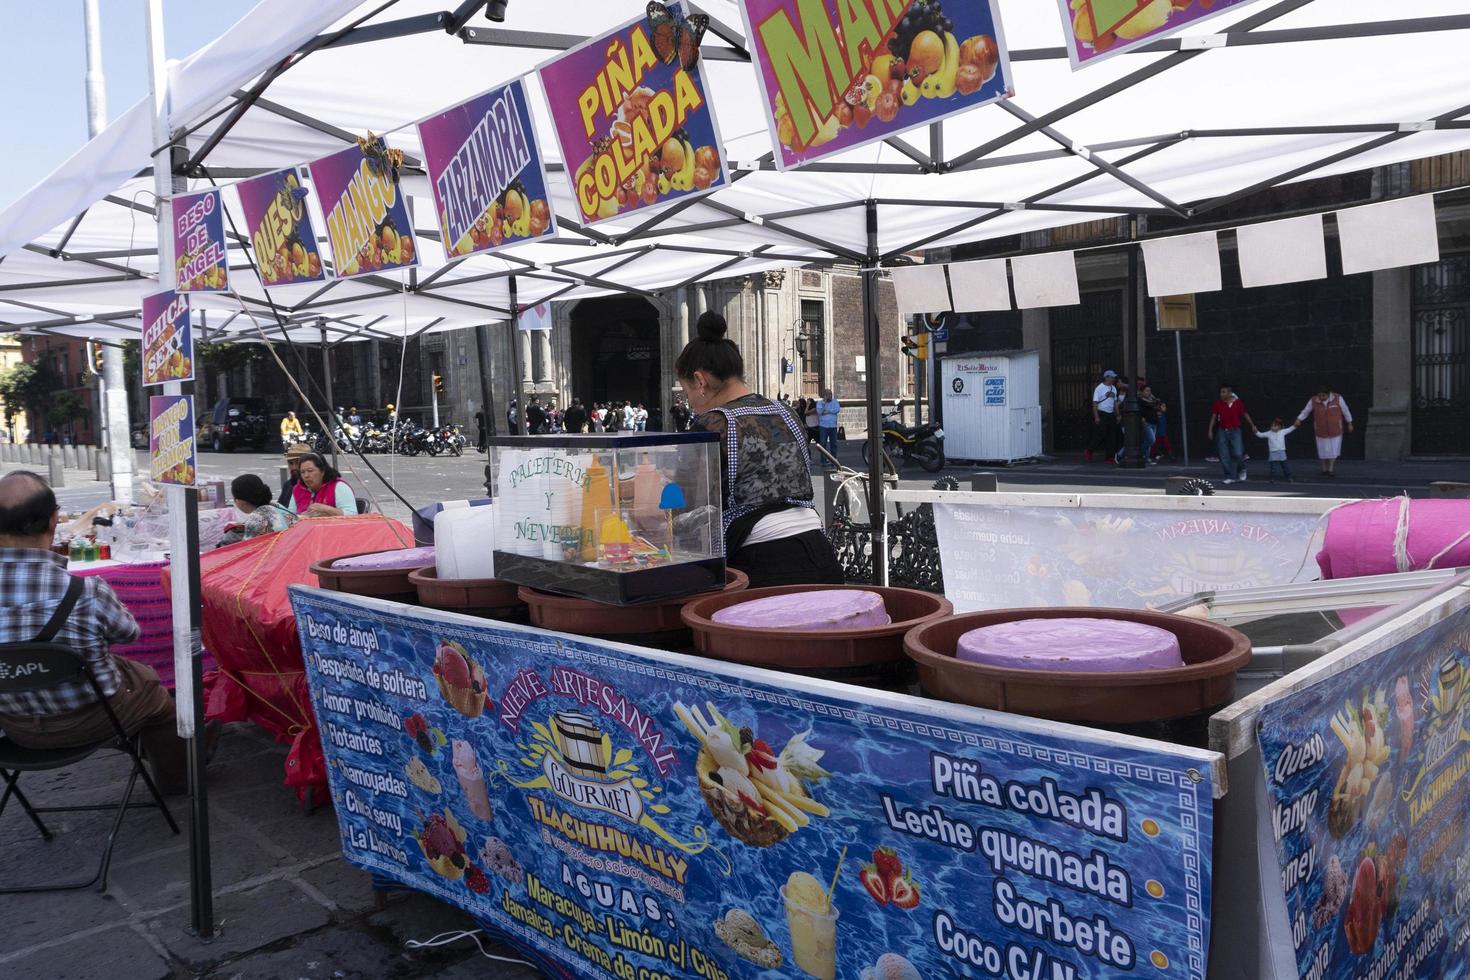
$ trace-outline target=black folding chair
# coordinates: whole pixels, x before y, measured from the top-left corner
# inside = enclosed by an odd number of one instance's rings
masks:
[[[114,844],[140,775],[153,799],[153,804],[160,809],[174,835],[180,829],[140,757],[138,736],[127,732],[118,719],[85,658],[62,643],[51,642],[85,586],[83,578],[73,577],[65,598],[35,641],[0,644],[0,693],[11,694],[41,691],[84,677],[112,725],[114,735],[89,745],[57,749],[28,749],[0,735],[0,778],[5,786],[0,798],[0,816],[13,796],[46,841],[53,836],[41,818],[41,813],[116,810],[97,870],[89,880],[71,883],[0,887],[0,894],[84,889],[100,882],[99,890],[105,891]],[[132,759],[132,768],[120,803],[45,807],[33,806],[18,785],[21,773],[59,769],[74,765],[105,749],[121,751]]]

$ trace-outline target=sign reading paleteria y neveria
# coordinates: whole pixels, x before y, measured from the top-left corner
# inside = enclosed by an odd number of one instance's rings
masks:
[[[841,0],[742,0],[741,8],[753,58],[758,66],[779,168],[795,167],[1012,95],[1012,78],[995,0],[870,0],[864,3]]]
[[[649,2],[646,14],[583,44],[539,68],[563,157],[584,222],[591,223],[634,210],[656,206],[723,186],[728,182],[721,143],[701,73],[698,48],[709,19],[701,15],[685,17],[682,5]]]
[[[263,285],[274,286],[319,281],[325,277],[306,199],[308,191],[302,184],[299,171],[293,167],[247,180],[236,185],[246,222],[246,229],[255,252]]]
[[[370,135],[355,146],[310,163],[308,170],[322,207],[333,255],[335,277],[342,279],[417,265],[417,253],[405,197],[400,191],[397,168],[402,156],[386,146],[382,138]]]
[[[543,163],[536,144],[523,83],[517,80],[422,121],[418,126],[446,253],[450,257],[486,251],[555,233],[555,221],[549,206]]]

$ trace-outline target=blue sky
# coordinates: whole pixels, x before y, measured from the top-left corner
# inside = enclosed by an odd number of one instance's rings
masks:
[[[6,37],[4,57],[8,84],[0,87],[0,122],[11,137],[5,163],[0,169],[0,210],[10,205],[86,142],[85,47],[82,0],[0,0],[0,28]],[[101,0],[103,60],[109,121],[147,94],[147,55],[144,0]],[[167,57],[181,59],[217,37],[253,6],[255,0],[164,0]]]

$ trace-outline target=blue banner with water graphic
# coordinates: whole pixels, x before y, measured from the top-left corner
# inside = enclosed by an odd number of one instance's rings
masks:
[[[1297,965],[1301,977],[1463,978],[1470,974],[1470,767],[1470,610],[1462,610],[1407,640],[1261,709],[1259,738],[1278,859]]]
[[[353,864],[460,906],[541,963],[574,977],[834,977],[886,980],[963,976],[1050,980],[1116,976],[1203,978],[1209,942],[1214,754],[957,706],[298,587],[291,591],[346,858]]]

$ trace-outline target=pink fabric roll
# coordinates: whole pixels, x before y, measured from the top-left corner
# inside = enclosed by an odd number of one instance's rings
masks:
[[[818,590],[816,591],[791,593],[738,603],[715,612],[711,619],[720,624],[758,628],[830,631],[856,629],[890,624],[891,619],[879,594],[863,590]]]
[[[1329,516],[1322,549],[1315,557],[1325,579],[1335,579],[1400,572],[1395,552],[1395,538],[1402,502],[1398,499],[1360,501],[1340,508]],[[1407,570],[1421,570],[1429,567],[1429,561],[1470,530],[1470,499],[1409,500],[1406,544]],[[1470,537],[1466,537],[1433,563],[1434,568],[1443,568],[1470,565]]]
[[[406,549],[399,549],[337,560],[332,564],[334,569],[372,570],[412,568],[435,564],[435,549],[431,546]]]

